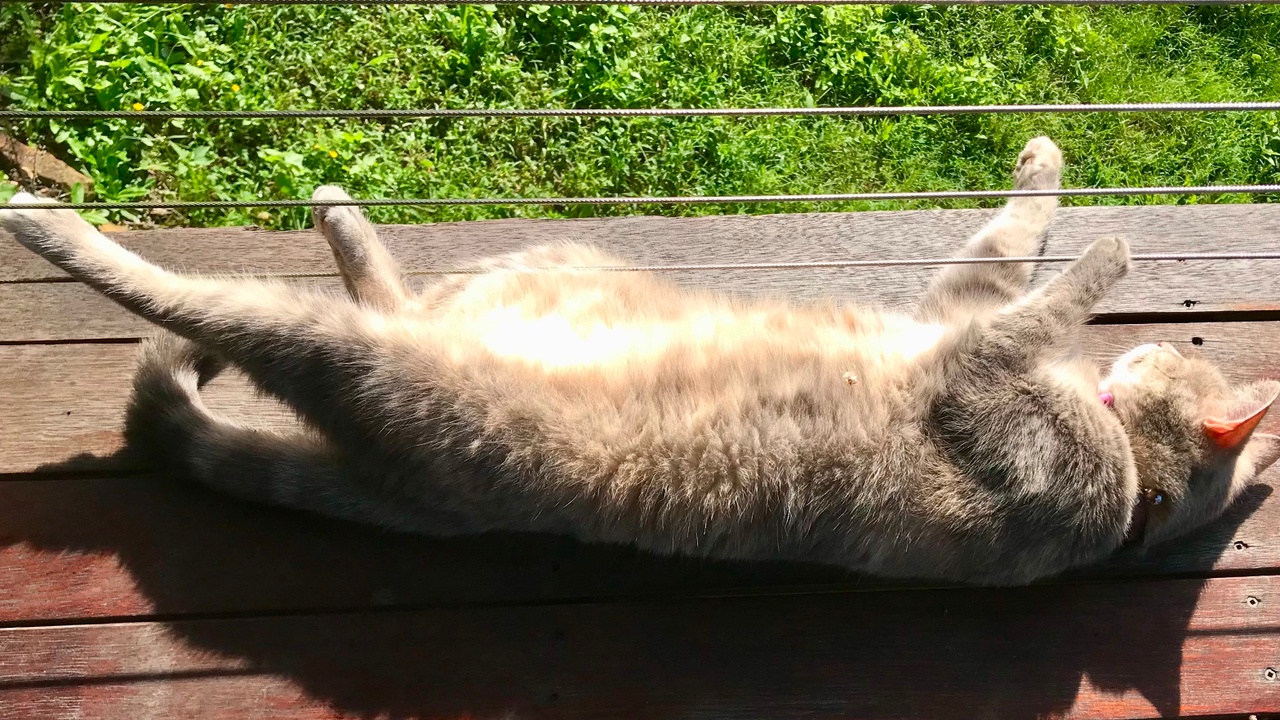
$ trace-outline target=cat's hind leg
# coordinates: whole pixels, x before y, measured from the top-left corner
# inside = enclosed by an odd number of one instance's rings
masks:
[[[142,343],[132,396],[126,413],[125,432],[128,449],[160,462],[168,470],[244,500],[305,510],[336,518],[405,531],[435,530],[424,514],[415,513],[411,502],[377,496],[377,468],[356,464],[322,438],[302,431],[278,432],[244,426],[211,411],[202,401],[198,389],[218,371],[216,361],[194,344],[167,333]]]
[[[960,320],[997,309],[1015,300],[1026,292],[1034,264],[1024,262],[960,265],[948,266],[939,273],[922,299],[918,312],[921,319],[936,322]],[[1058,202],[1057,196],[1011,197],[1004,208],[968,242],[958,256],[964,258],[1026,257],[1040,255],[1045,234],[1053,218]],[[1014,190],[1050,190],[1059,188],[1062,163],[1061,151],[1047,137],[1038,137],[1029,141],[1019,156],[1014,171]]]
[[[393,311],[403,306],[410,297],[398,265],[378,239],[374,228],[357,206],[313,206],[313,219],[315,227],[320,230],[330,245],[344,283],[353,298],[368,307],[384,311]],[[342,189],[335,186],[320,186],[312,195],[312,201],[346,201],[352,199]]]
[[[48,209],[9,209],[0,204],[0,223],[28,247],[138,315],[195,342],[243,370],[259,387],[287,403],[310,423],[333,436],[382,441],[397,416],[392,408],[395,399],[409,397],[411,383],[405,376],[407,357],[426,362],[420,355],[404,349],[415,341],[389,328],[394,324],[379,313],[348,300],[258,280],[180,276],[163,270],[111,241],[70,210],[56,209],[56,203]],[[31,195],[17,194],[12,203],[36,202]]]

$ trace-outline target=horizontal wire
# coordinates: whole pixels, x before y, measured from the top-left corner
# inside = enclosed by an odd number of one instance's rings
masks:
[[[1225,102],[1066,104],[846,107],[696,108],[574,108],[570,109],[540,108],[521,109],[449,108],[346,110],[340,109],[273,110],[0,110],[0,119],[263,119],[338,118],[380,119],[397,118],[471,118],[654,117],[851,116],[1084,113],[1217,112],[1280,111],[1280,102]]]
[[[1009,263],[1063,263],[1077,261],[1080,256],[1014,256],[1010,257],[979,257],[921,258],[866,260],[836,260],[826,261],[653,265],[583,266],[508,268],[488,268],[468,267],[440,270],[425,270],[404,272],[408,276],[476,275],[492,272],[633,272],[790,270],[975,265]],[[1280,260],[1280,251],[1270,252],[1195,253],[1152,253],[1131,255],[1129,260],[1137,262],[1176,261]],[[250,277],[275,279],[334,278],[334,273],[298,273],[254,274]]]
[[[1085,5],[1094,6],[1131,5],[1264,5],[1277,4],[1280,0],[550,0],[411,0],[235,0],[234,5],[309,5],[316,4],[339,5],[495,5],[514,6],[543,5],[571,5],[696,6],[708,5],[735,6],[813,5],[818,6],[849,5],[956,5],[965,6],[1008,5]],[[144,5],[205,4],[185,2],[181,0],[98,0],[105,4],[139,4]],[[32,0],[0,0],[0,4],[28,4]]]
[[[1280,193],[1280,184],[1256,184],[1252,185],[1166,186],[1128,188],[1067,188],[1063,189],[878,192],[831,194],[709,196],[597,197],[469,198],[346,199],[342,200],[243,200],[56,203],[9,203],[2,206],[7,209],[143,210],[158,209],[217,209],[315,207],[379,207],[544,205],[555,206],[645,205],[828,202],[945,199],[990,199],[1024,197],[1084,197],[1162,195],[1206,195]]]

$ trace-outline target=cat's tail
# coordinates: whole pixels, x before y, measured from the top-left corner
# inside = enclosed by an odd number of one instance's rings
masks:
[[[302,431],[275,431],[244,426],[209,409],[202,400],[199,389],[221,371],[223,363],[200,346],[170,333],[142,343],[125,421],[124,435],[128,449],[165,470],[249,501],[298,508],[334,517],[398,529],[420,529],[421,523],[405,509],[374,496],[358,482],[359,470],[319,435]]]

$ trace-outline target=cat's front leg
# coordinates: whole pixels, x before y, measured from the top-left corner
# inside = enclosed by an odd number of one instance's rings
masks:
[[[1006,308],[991,322],[990,335],[997,343],[1022,354],[1037,355],[1043,351],[1074,342],[1081,326],[1086,322],[1094,307],[1129,271],[1131,263],[1128,243],[1120,238],[1103,238],[1092,243],[1082,256],[1060,274],[1021,301]]]

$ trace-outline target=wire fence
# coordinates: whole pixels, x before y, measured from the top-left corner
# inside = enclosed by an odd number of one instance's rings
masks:
[[[124,119],[142,122],[182,119],[296,120],[314,118],[389,120],[420,119],[790,117],[869,117],[997,114],[1280,112],[1280,101],[1247,101],[1243,102],[1187,102],[828,107],[692,108],[481,108],[189,110],[0,109],[0,120],[85,120]],[[732,205],[766,203],[834,203],[866,201],[973,200],[1042,196],[1087,197],[1262,195],[1280,194],[1280,183],[1226,185],[1081,188],[1042,190],[959,190],[703,196],[378,198],[315,201],[300,199],[207,200],[151,200],[139,202],[74,202],[57,205],[66,209],[123,211],[295,208],[346,206],[371,207],[505,206]],[[1280,4],[1280,0],[559,0],[547,4],[524,0],[234,0],[224,5],[533,5],[537,4],[671,6],[719,5],[742,6],[805,5],[1063,5],[1213,5]],[[1002,262],[1068,262],[1074,256],[1021,258],[947,258],[628,267],[615,269],[694,270],[735,270],[874,267]],[[1193,253],[1134,256],[1134,260],[1178,260],[1280,259],[1280,253]],[[186,4],[163,0],[101,0],[106,3],[153,5]],[[9,203],[13,209],[48,209],[45,203]],[[0,4],[25,3],[29,0],[0,0]],[[440,273],[472,272],[461,268]]]
[[[186,119],[295,119],[318,118],[370,119],[527,118],[614,118],[643,117],[678,118],[715,117],[775,117],[834,116],[863,117],[996,114],[1152,113],[1163,112],[1241,112],[1280,111],[1280,102],[1204,102],[1194,103],[1036,104],[927,106],[802,107],[730,108],[506,108],[498,109],[476,108],[235,110],[0,110],[0,119],[28,120],[33,119],[125,119],[148,120]]]
[[[1256,184],[1252,185],[1191,186],[1161,186],[1130,188],[1068,188],[1041,190],[978,190],[772,195],[612,197],[519,197],[362,199],[330,200],[240,200],[117,202],[86,202],[59,204],[58,208],[83,210],[222,209],[324,207],[412,207],[458,205],[470,206],[521,205],[565,206],[787,203],[833,203],[837,202],[984,199],[1027,197],[1074,197],[1182,195],[1267,194],[1280,193],[1280,184]],[[7,206],[14,209],[48,209],[48,203],[12,203]]]
[[[788,262],[600,266],[578,267],[545,267],[521,268],[518,272],[562,272],[571,271],[614,272],[658,272],[753,271],[905,267],[929,267],[1018,263],[1065,263],[1077,261],[1080,256],[1016,256],[1012,257],[945,257],[869,260],[847,260]],[[1272,252],[1172,253],[1148,253],[1132,254],[1129,259],[1134,262],[1163,262],[1255,260],[1280,260],[1280,251]],[[404,273],[411,276],[484,274],[493,270],[482,268],[455,268],[457,269],[415,271]],[[278,278],[329,277],[330,273],[271,274]]]

